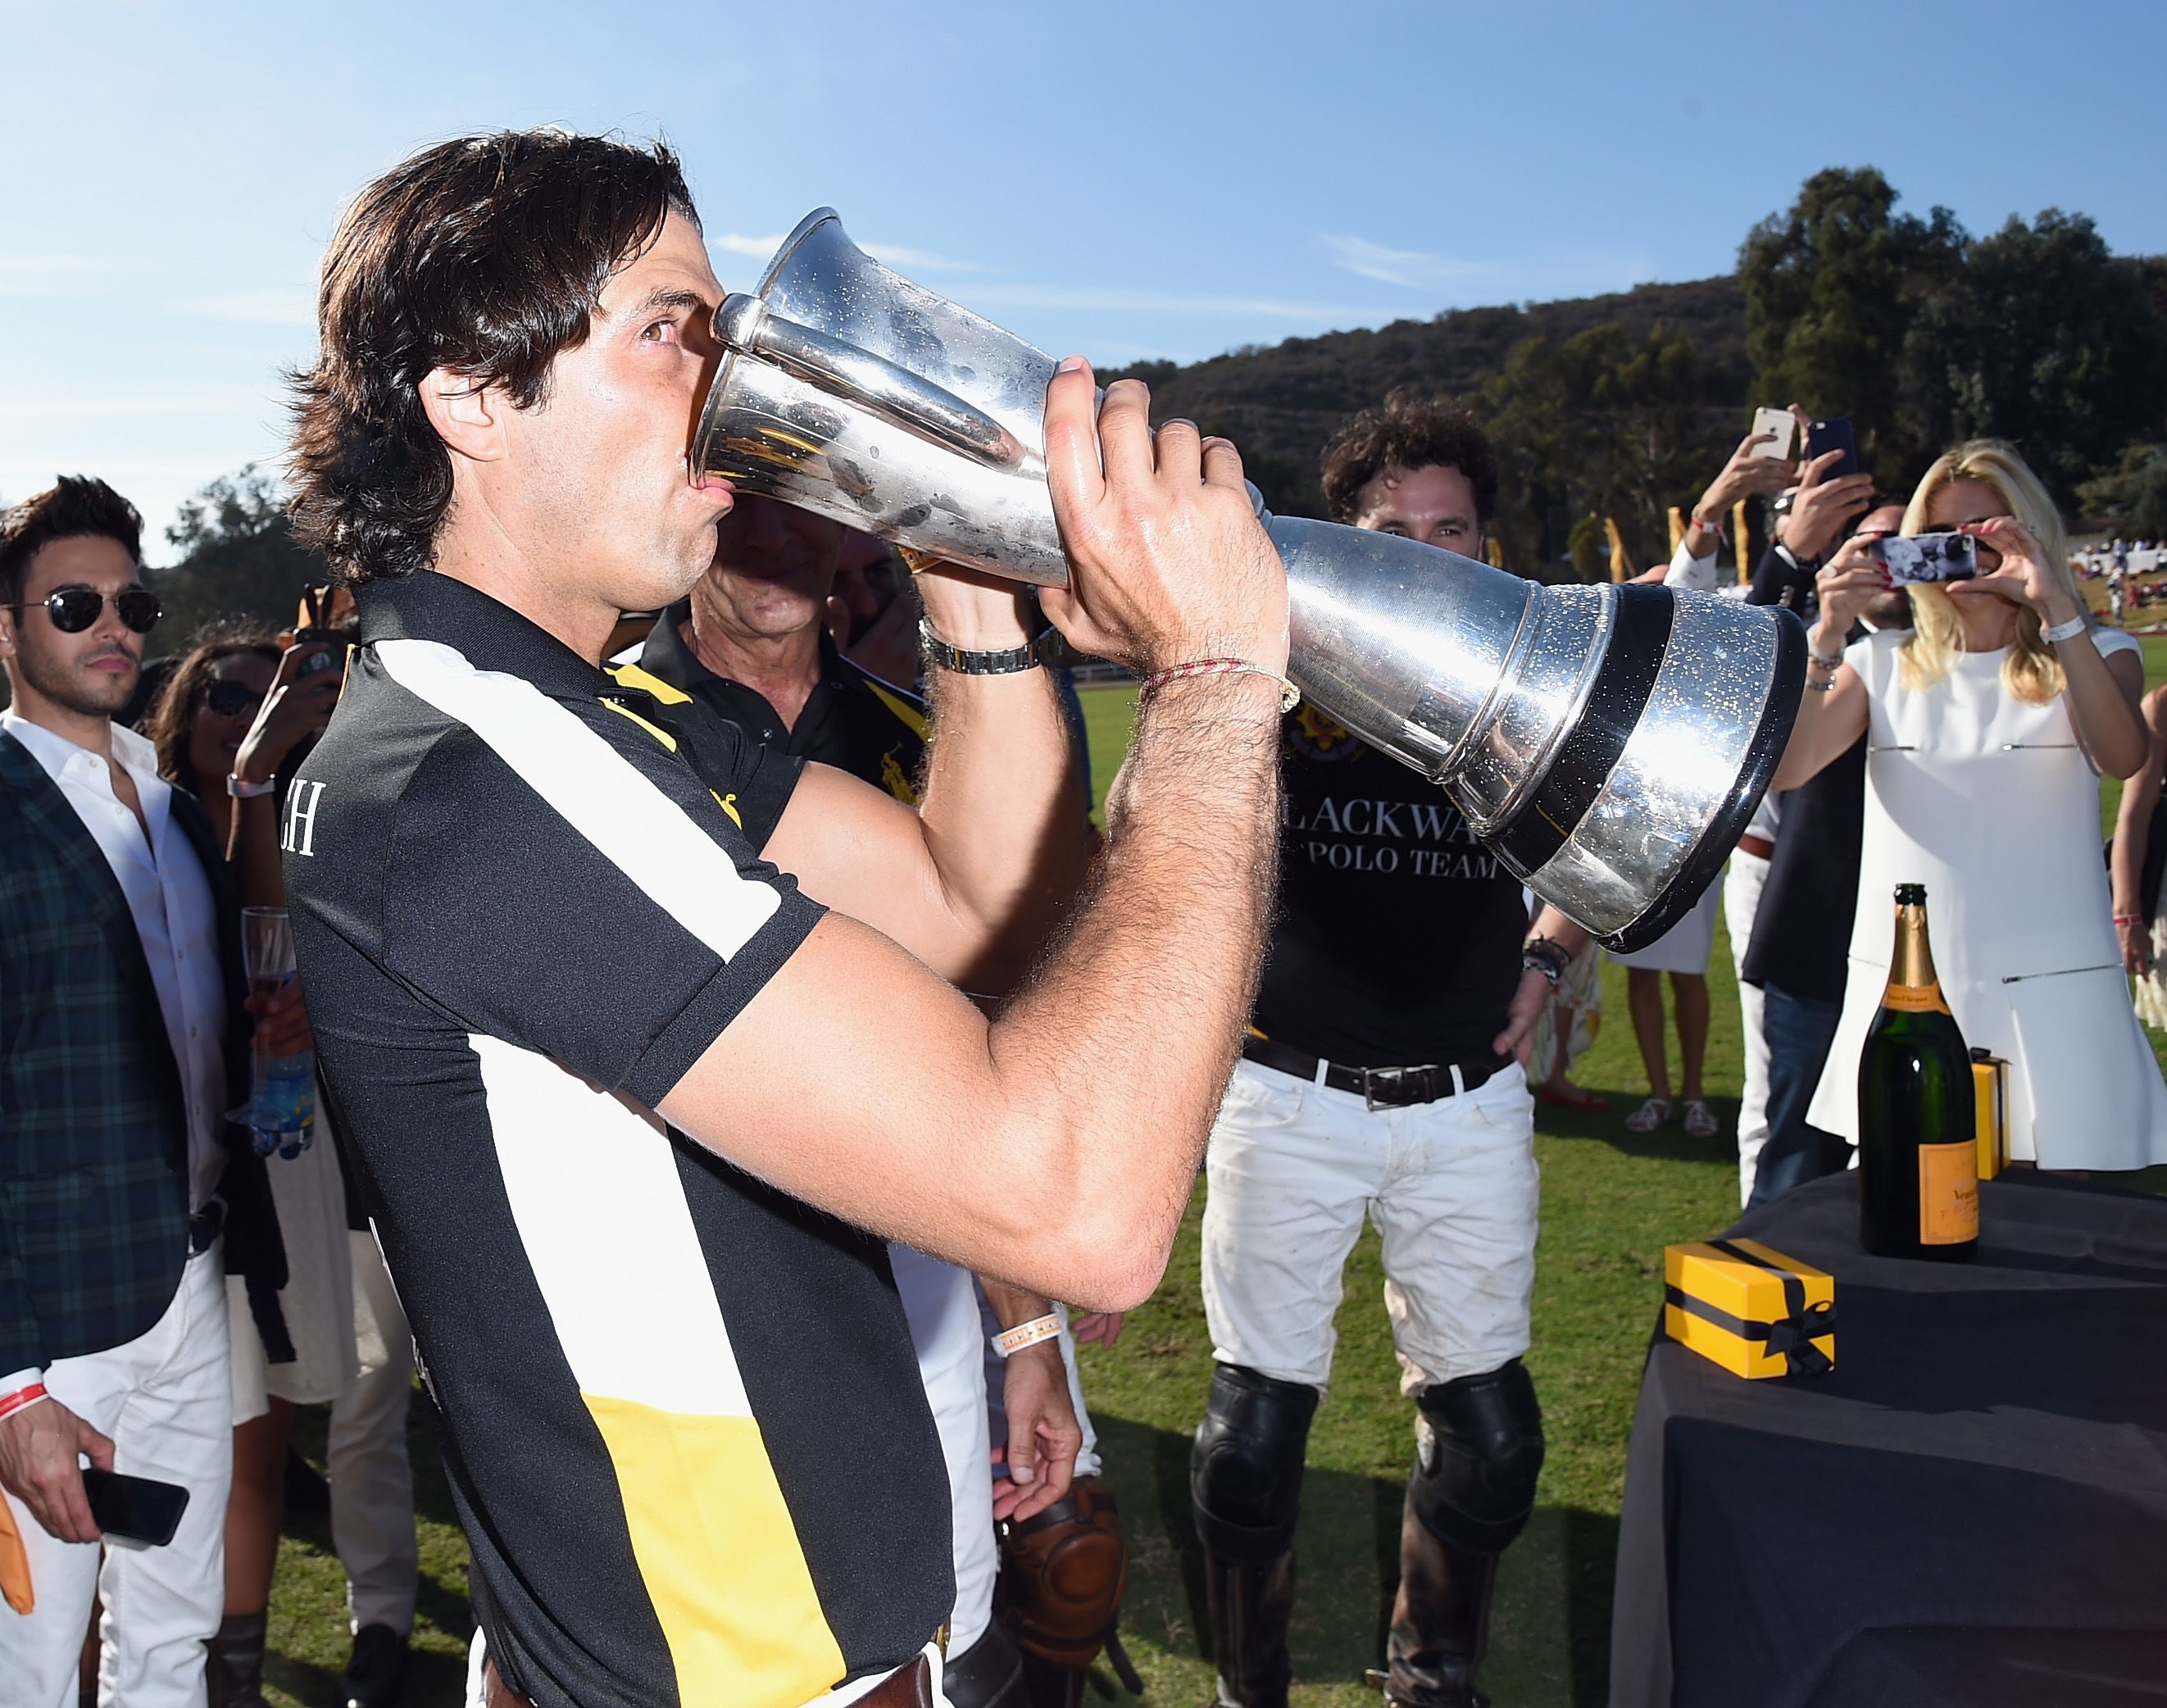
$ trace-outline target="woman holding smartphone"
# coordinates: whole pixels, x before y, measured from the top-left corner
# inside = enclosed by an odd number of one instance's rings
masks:
[[[2130,1008],[2098,841],[2101,773],[2129,777],[2146,763],[2149,738],[2138,709],[2143,665],[2133,639],[2091,625],[2069,570],[2066,536],[2052,499],[2013,447],[1983,439],[1960,445],[1934,463],[1912,495],[1902,533],[1966,533],[1976,539],[1978,574],[1968,580],[1910,588],[1915,629],[1846,643],[1857,616],[1891,584],[1871,538],[1854,537],[1818,575],[1820,618],[1810,634],[1807,692],[1774,787],[1795,788],[1866,735],[1868,782],[1863,857],[1842,1019],[1809,1117],[1814,1125],[1857,1141],[1857,1062],[1886,980],[1894,884],[1925,883],[1937,973],[1966,1042],[2009,1059],[2011,1158],[2059,1170],[2124,1170],[2167,1160],[2167,1088]]]

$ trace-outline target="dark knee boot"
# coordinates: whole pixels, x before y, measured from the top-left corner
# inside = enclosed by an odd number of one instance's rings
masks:
[[[207,1642],[206,1678],[209,1708],[268,1708],[261,1689],[267,1637],[267,1614],[260,1613],[248,1615],[228,1615],[222,1620],[217,1634]]]
[[[1442,1541],[1420,1520],[1410,1493],[1404,1508],[1401,1545],[1401,1579],[1395,1598],[1386,1651],[1387,1671],[1380,1681],[1395,1708],[1486,1708],[1489,1699],[1475,1688],[1475,1675],[1485,1651],[1498,1555],[1470,1551]]]
[[[1266,1565],[1234,1564],[1206,1552],[1205,1559],[1207,1602],[1218,1680],[1217,1708],[1286,1708],[1292,1670],[1287,1641],[1295,1590],[1295,1557],[1291,1548]]]

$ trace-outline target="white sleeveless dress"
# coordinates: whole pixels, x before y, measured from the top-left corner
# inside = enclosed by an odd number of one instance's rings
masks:
[[[1870,692],[1868,782],[1861,881],[1841,1019],[1808,1117],[1813,1124],[1857,1143],[1857,1064],[1885,984],[1894,934],[1894,886],[1924,883],[1932,951],[1942,987],[1967,1043],[2010,1060],[2010,1155],[2054,1170],[2132,1170],[2167,1160],[2167,1085],[2130,1004],[2101,852],[2099,781],[2077,744],[2064,699],[2034,706],[2006,694],[2000,677],[2005,651],[1959,655],[1947,678],[1924,692],[1905,689],[1897,673],[1903,631],[1872,634],[1846,654]],[[2092,639],[2103,655],[2138,648],[2130,636],[2095,629]]]

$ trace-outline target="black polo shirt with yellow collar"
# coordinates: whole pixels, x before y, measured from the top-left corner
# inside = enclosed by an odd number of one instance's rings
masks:
[[[798,772],[700,702],[617,683],[508,607],[448,577],[430,572],[361,590],[362,633],[336,713],[289,792],[282,825],[286,881],[319,1053],[442,1421],[446,1467],[472,1553],[476,1609],[506,1682],[545,1708],[707,1704],[788,1708],[905,1663],[929,1642],[954,1601],[944,1466],[882,1244],[739,1172],[650,1112],[806,937],[821,910],[760,855]]]
[[[794,724],[787,725],[766,698],[752,687],[711,671],[695,654],[682,632],[691,618],[689,597],[664,612],[648,634],[636,667],[613,672],[619,682],[632,686],[648,677],[691,696],[734,723],[759,744],[794,761],[821,762],[872,783],[907,804],[915,804],[928,732],[925,704],[915,695],[878,679],[842,655],[824,629],[819,632],[819,677]]]

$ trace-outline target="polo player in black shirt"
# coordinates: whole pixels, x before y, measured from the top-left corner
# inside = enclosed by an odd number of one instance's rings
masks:
[[[1216,1366],[1193,1460],[1192,1491],[1206,1569],[1221,1702],[1235,1708],[1284,1708],[1291,1669],[1285,1642],[1294,1592],[1293,1541],[1308,1424],[1330,1372],[1342,1270],[1366,1215],[1380,1230],[1388,1311],[1406,1394],[1418,1403],[1417,1459],[1407,1488],[1385,1691],[1401,1708],[1466,1708],[1484,1700],[1474,1688],[1497,1557],[1529,1519],[1544,1449],[1539,1407],[1525,1368],[1538,1212],[1532,1099],[1521,1068],[1533,1023],[1584,931],[1546,907],[1530,938],[1527,895],[1437,787],[1305,704],[1283,721],[1285,793],[1280,906],[1249,1039],[1212,1136],[1203,1238],[1203,1291]],[[1489,441],[1464,415],[1399,397],[1349,422],[1325,452],[1323,486],[1335,519],[1479,557],[1497,480]]]

